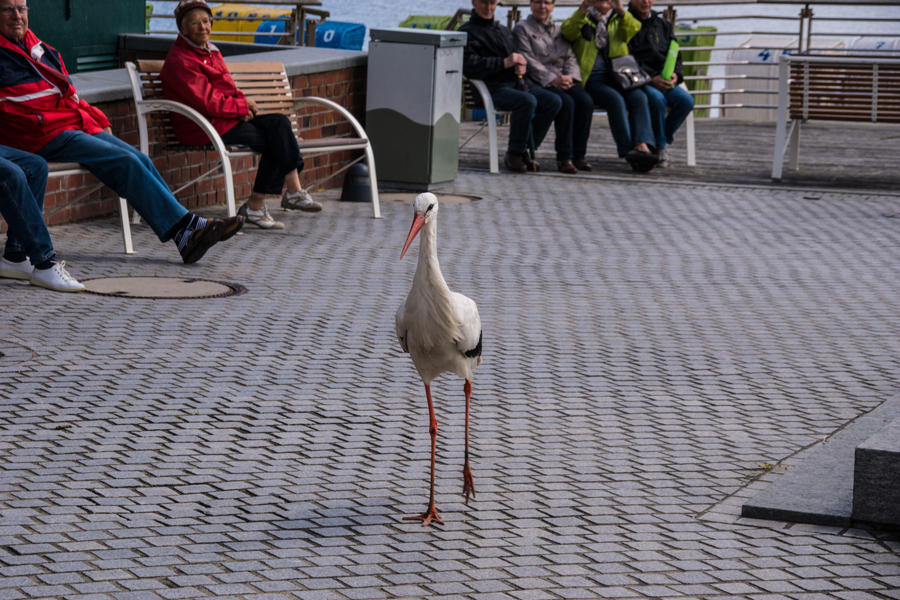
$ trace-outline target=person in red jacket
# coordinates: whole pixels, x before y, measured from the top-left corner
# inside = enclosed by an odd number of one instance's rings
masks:
[[[28,9],[25,0],[0,0],[0,144],[39,155],[48,162],[78,162],[120,196],[125,198],[152,228],[162,242],[174,240],[185,263],[196,262],[215,244],[234,235],[243,225],[243,217],[234,217],[227,220],[205,219],[189,212],[179,204],[148,157],[111,135],[110,123],[102,112],[79,97],[58,51],[40,41],[28,27]]]
[[[289,118],[282,114],[259,114],[255,103],[238,90],[218,49],[210,41],[213,20],[212,11],[204,0],[182,0],[174,11],[179,35],[167,56],[161,75],[163,95],[166,99],[179,102],[196,110],[208,119],[226,144],[247,146],[262,154],[251,196],[239,209],[238,214],[245,216],[248,222],[264,229],[282,229],[284,225],[272,218],[265,204],[265,195],[280,195],[286,184],[287,190],[282,197],[281,208],[315,212],[322,210],[322,205],[314,201],[301,186],[299,176],[304,164]],[[205,145],[210,141],[198,125],[183,115],[171,113],[173,128],[180,143],[187,145]]]

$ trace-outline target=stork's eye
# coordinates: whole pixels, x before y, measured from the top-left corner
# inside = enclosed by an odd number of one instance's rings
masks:
[[[434,208],[434,204],[430,204],[427,209],[426,208],[425,214],[427,214]]]

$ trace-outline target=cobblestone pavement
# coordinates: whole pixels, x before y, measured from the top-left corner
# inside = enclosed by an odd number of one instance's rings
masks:
[[[418,245],[398,261],[413,211],[404,203],[384,203],[384,220],[372,220],[370,206],[332,201],[316,216],[274,211],[287,225],[285,232],[248,231],[191,266],[182,266],[172,244],[159,245],[145,226],[136,228],[137,255],[125,258],[115,218],[53,228],[56,246],[75,276],[188,276],[240,283],[249,293],[225,299],[158,301],[50,293],[13,280],[0,282],[5,313],[0,332],[0,597],[140,600],[211,597],[308,600],[439,597],[485,600],[709,598],[821,600],[900,599],[900,539],[896,535],[740,519],[740,503],[795,464],[791,458],[900,391],[900,210],[897,197],[538,176],[500,176],[463,172],[452,191],[480,196],[479,202],[441,205],[438,245],[450,287],[477,300],[485,327],[485,360],[476,374],[471,436],[477,500],[462,504],[463,382],[445,376],[434,387],[439,423],[437,501],[447,526],[426,528],[401,518],[422,511],[427,500],[429,440],[423,386],[394,338],[393,315],[411,285]]]

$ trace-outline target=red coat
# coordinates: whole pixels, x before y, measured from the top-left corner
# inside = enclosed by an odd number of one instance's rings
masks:
[[[220,136],[242,121],[242,117],[250,113],[248,104],[243,93],[237,89],[236,85],[228,70],[221,53],[210,43],[210,50],[197,47],[180,34],[167,56],[161,75],[163,96],[167,99],[180,102],[196,110],[208,119]],[[184,145],[204,145],[210,142],[200,127],[184,116],[174,113],[170,113],[174,131],[180,143]]]
[[[39,151],[62,132],[68,130],[79,130],[92,135],[100,132],[111,124],[102,112],[79,98],[58,51],[40,41],[31,31],[27,30],[23,39],[25,49],[0,34],[0,144],[33,153]]]

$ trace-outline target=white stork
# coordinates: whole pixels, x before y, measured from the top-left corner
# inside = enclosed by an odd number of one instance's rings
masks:
[[[414,203],[414,219],[401,255],[401,259],[418,233],[422,231],[417,268],[408,297],[396,314],[396,331],[402,349],[409,354],[424,384],[430,416],[431,454],[431,481],[429,506],[424,514],[404,518],[423,520],[423,527],[433,522],[444,524],[436,509],[434,495],[436,438],[438,427],[429,384],[444,371],[454,373],[465,380],[464,389],[466,399],[464,484],[463,489],[467,505],[470,494],[474,497],[475,493],[469,462],[468,433],[473,370],[481,363],[482,343],[481,322],[475,302],[469,298],[450,290],[441,272],[436,249],[436,225],[439,201],[431,192],[416,196]]]

